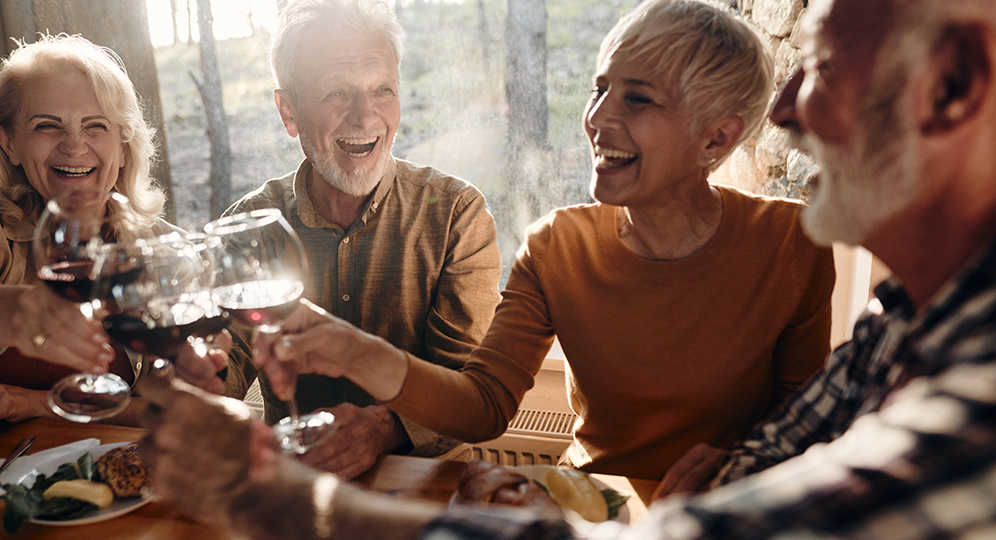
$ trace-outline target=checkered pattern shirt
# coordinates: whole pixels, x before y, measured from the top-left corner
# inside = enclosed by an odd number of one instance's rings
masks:
[[[569,534],[556,522],[507,518],[482,520],[462,514],[441,517],[426,530],[426,539],[471,538],[508,539],[526,536],[532,538],[649,539],[822,539],[841,538],[922,540],[945,538],[996,538],[996,247],[990,245],[936,295],[933,303],[918,314],[897,282],[887,281],[875,290],[883,309],[870,309],[856,325],[853,341],[835,351],[827,365],[774,420],[759,427],[748,441],[736,448],[722,474],[721,481],[751,475],[695,497],[671,497],[652,505],[646,517],[631,528],[617,523],[575,527]],[[458,522],[463,529],[448,529],[450,522]]]

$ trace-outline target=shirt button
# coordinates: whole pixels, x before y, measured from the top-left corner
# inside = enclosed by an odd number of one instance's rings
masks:
[[[344,294],[342,297],[343,301],[347,301],[347,303],[350,299],[350,297],[348,294]]]
[[[350,242],[350,238],[349,237],[345,237],[342,242],[346,244],[348,244]]]

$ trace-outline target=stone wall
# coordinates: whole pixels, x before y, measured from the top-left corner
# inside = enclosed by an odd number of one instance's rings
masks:
[[[789,147],[786,133],[766,120],[760,132],[743,143],[714,174],[712,181],[732,185],[748,191],[767,195],[808,200],[811,179],[818,171],[818,167],[810,157]],[[755,26],[768,42],[775,59],[775,89],[780,89],[786,80],[796,69],[800,60],[799,44],[797,40],[799,19],[809,3],[805,0],[721,0],[720,2],[734,10]]]

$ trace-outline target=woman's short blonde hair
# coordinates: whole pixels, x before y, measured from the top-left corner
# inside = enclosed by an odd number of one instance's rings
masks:
[[[148,225],[162,213],[165,197],[163,190],[150,176],[152,161],[155,157],[154,130],[147,125],[137,93],[119,57],[110,49],[96,45],[81,36],[61,34],[56,36],[43,35],[34,43],[19,42],[18,47],[0,65],[0,128],[12,134],[22,107],[25,84],[33,77],[44,74],[57,74],[75,71],[84,75],[96,97],[99,107],[109,121],[119,126],[122,140],[125,146],[125,163],[113,188],[130,199],[133,208]],[[19,218],[36,219],[46,202],[28,182],[21,166],[13,166],[5,152],[0,152],[0,190],[18,208],[2,208],[3,212],[21,213]],[[80,91],[74,88],[66,88],[67,92]]]
[[[769,49],[746,23],[732,14],[702,2],[691,0],[647,0],[619,20],[602,42],[597,60],[599,68],[613,56],[639,57],[647,56],[653,75],[664,78],[690,119],[692,134],[697,134],[713,121],[730,116],[740,117],[746,125],[738,143],[754,133],[763,121],[773,89],[774,63]]]

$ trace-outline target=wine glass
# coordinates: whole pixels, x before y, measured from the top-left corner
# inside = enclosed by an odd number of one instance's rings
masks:
[[[73,190],[61,194],[48,201],[35,229],[32,248],[39,279],[58,295],[70,301],[78,303],[85,317],[92,317],[93,267],[102,247],[117,237],[134,237],[141,232],[127,198],[119,193],[94,190]],[[126,381],[114,374],[77,373],[66,377],[57,382],[50,391],[48,397],[49,404],[56,413],[71,420],[85,422],[102,419],[116,414],[125,408],[130,400],[130,388]]]
[[[185,343],[219,332],[228,324],[212,299],[208,268],[195,244],[178,232],[150,239],[140,238],[130,242],[121,242],[105,246],[94,267],[93,305],[96,317],[100,318],[106,331],[114,340],[139,355],[172,360]]]
[[[304,288],[303,281],[307,273],[306,257],[300,240],[278,209],[260,209],[219,219],[204,225],[204,232],[218,243],[209,250],[213,253],[214,299],[227,316],[247,325],[257,327],[262,333],[275,334],[280,332],[285,318],[297,305]],[[333,414],[324,411],[300,416],[293,394],[286,401],[290,415],[273,426],[273,431],[284,453],[301,454],[330,437],[338,428]]]

